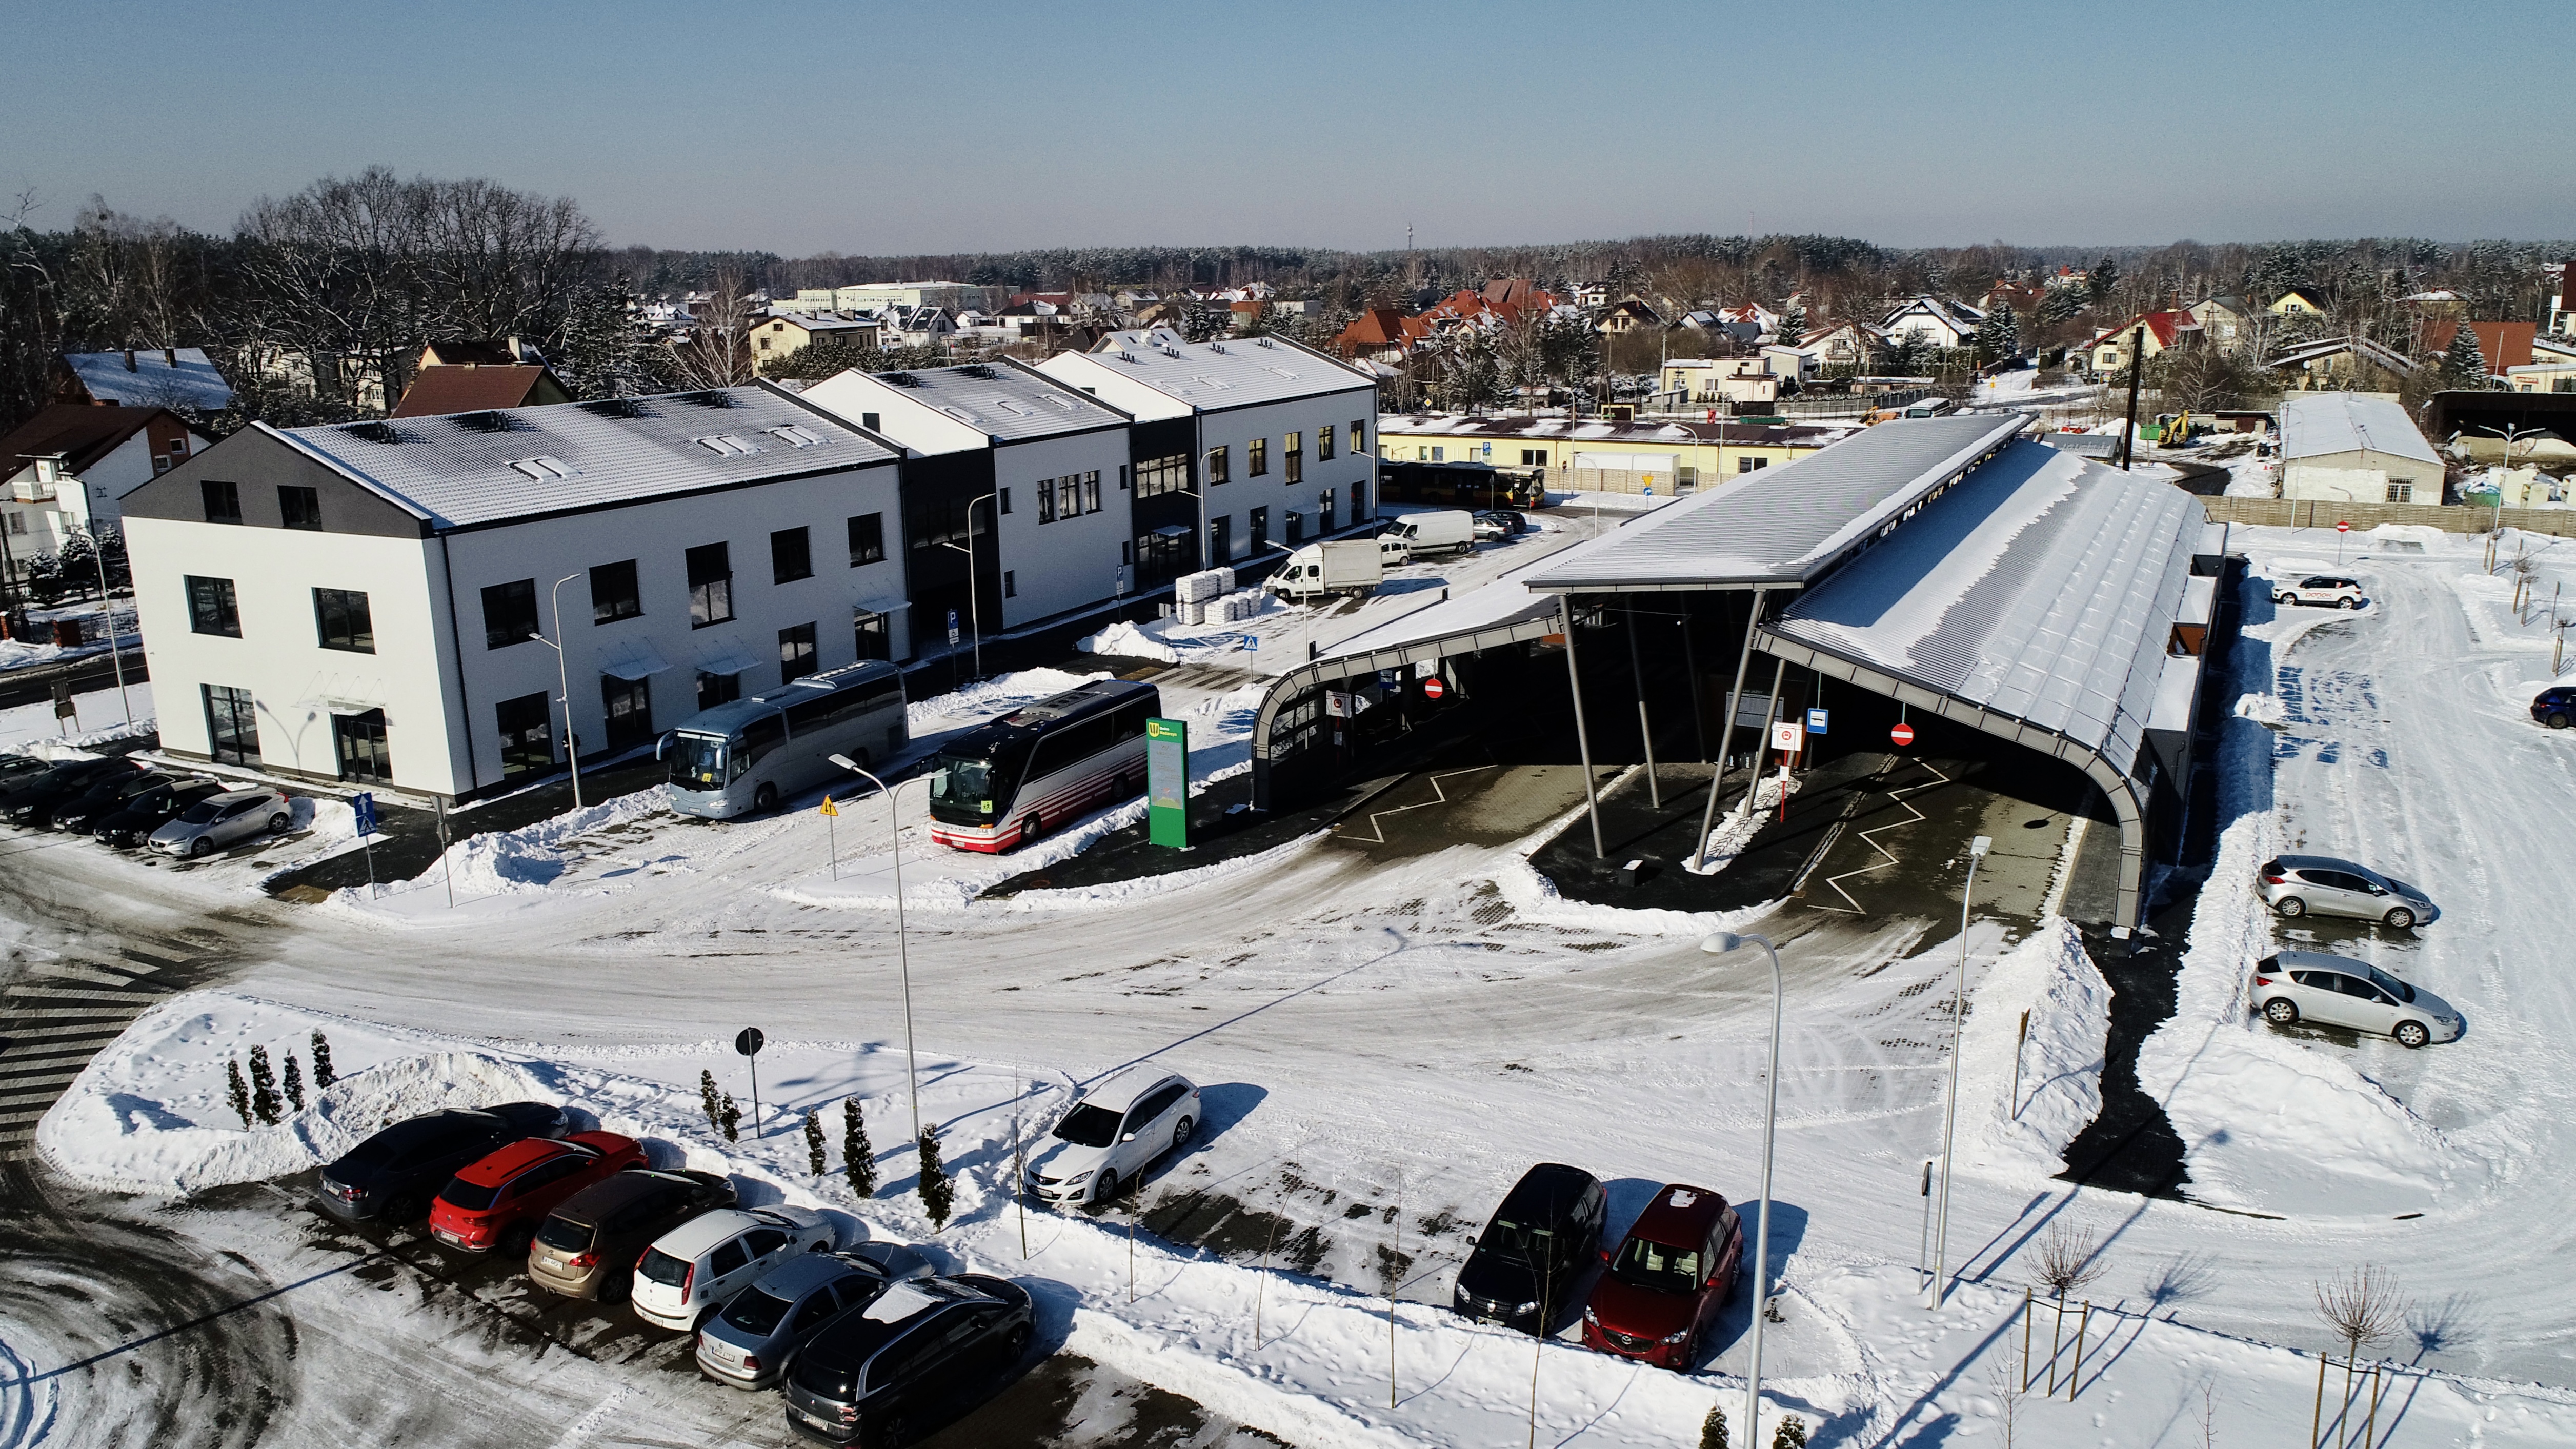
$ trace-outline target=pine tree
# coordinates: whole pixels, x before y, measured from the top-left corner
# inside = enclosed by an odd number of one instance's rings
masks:
[[[873,1161],[873,1149],[864,1125],[863,1110],[857,1097],[845,1098],[843,1109],[844,1126],[843,1141],[844,1172],[852,1192],[861,1199],[872,1197],[876,1190],[876,1174]]]
[[[1713,1405],[1703,1422],[1698,1449],[1729,1449],[1729,1441],[1727,1421],[1722,1407]]]
[[[302,1075],[297,1057],[290,1051],[285,1054],[283,1073],[283,1091],[287,1100],[298,1113],[305,1110],[306,1103]]]
[[[252,1125],[253,1116],[250,1091],[244,1079],[240,1060],[230,1058],[227,1064],[228,1096],[229,1102],[240,1118],[245,1130]]]
[[[1808,324],[1807,315],[1804,309],[1793,304],[1781,314],[1776,333],[1779,342],[1786,345],[1796,345],[1807,329]]]
[[[934,1129],[925,1128],[918,1141],[920,1164],[918,1190],[925,1212],[932,1222],[935,1230],[944,1228],[952,1210],[954,1189],[940,1162],[938,1141]]]
[[[2439,364],[2439,371],[2445,384],[2456,390],[2485,390],[2491,385],[2489,367],[2476,332],[2465,322],[2461,322]]]
[[[701,1072],[701,1088],[702,1104],[711,1127],[721,1128],[723,1124],[722,1109],[718,1090],[710,1068]]]
[[[281,1119],[280,1102],[269,1057],[264,1046],[254,1045],[251,1050],[249,1072],[252,1094],[251,1100],[254,1113],[262,1123],[275,1124]]]
[[[316,1091],[327,1089],[337,1080],[328,1042],[323,1033],[317,1029],[311,1033],[312,1074]]]
[[[738,1141],[738,1127],[742,1112],[728,1092],[721,1096],[718,1123],[728,1141]]]
[[[1775,1432],[1772,1449],[1804,1449],[1808,1442],[1807,1431],[1802,1419],[1795,1415],[1789,1415],[1781,1422]]]
[[[804,1115],[803,1130],[808,1152],[811,1172],[819,1178],[826,1171],[827,1157],[824,1132],[817,1114],[810,1111]]]
[[[2092,301],[2097,305],[2109,305],[2121,277],[2120,268],[2110,256],[2104,255],[2092,270],[2088,278],[2088,290]]]

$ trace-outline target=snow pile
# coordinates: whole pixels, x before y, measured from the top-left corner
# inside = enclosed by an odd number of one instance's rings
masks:
[[[907,703],[908,731],[916,738],[958,726],[962,722],[980,723],[1092,681],[1113,677],[1106,672],[1075,673],[1051,668],[1037,668],[1000,674],[990,679],[970,683],[954,692]]]
[[[1176,663],[1181,656],[1177,649],[1131,622],[1119,621],[1097,633],[1078,640],[1075,647],[1082,652]]]
[[[1756,783],[1752,810],[1730,809],[1711,830],[1700,863],[1683,867],[1697,874],[1713,875],[1725,869],[1772,820],[1784,797],[1798,793],[1800,782],[1784,773],[1761,779]]]
[[[551,817],[517,829],[479,834],[451,844],[444,856],[406,884],[409,889],[446,888],[450,871],[457,894],[481,897],[540,891],[553,883],[568,866],[564,845],[577,836],[609,826],[633,822],[668,811],[668,787],[659,785]],[[364,888],[349,888],[338,894],[346,902],[363,902]]]
[[[2415,543],[2429,552],[2444,548],[2451,535],[2436,526],[2383,523],[2369,530],[2368,536],[2375,542],[2408,542]]]
[[[0,1449],[30,1449],[50,1438],[58,1412],[53,1377],[40,1372],[39,1366],[14,1351],[6,1340],[0,1340],[0,1382],[9,1382],[15,1391],[0,1397]]]
[[[2064,1147],[2099,1114],[2111,992],[2071,923],[2051,916],[1997,961],[1973,991],[1972,1009],[1962,1031],[1960,1101],[1975,1127],[1962,1166],[2037,1186],[2062,1170]],[[2029,1011],[2029,1037],[2021,1039],[2021,1012]]]
[[[73,696],[76,713],[67,730],[49,700],[0,710],[0,749],[53,758],[68,757],[65,752],[80,751],[153,734],[158,729],[150,683],[136,680],[127,684],[123,702],[114,686]]]

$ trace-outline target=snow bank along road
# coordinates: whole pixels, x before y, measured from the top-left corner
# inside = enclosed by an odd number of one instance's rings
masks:
[[[2191,1147],[2195,1191],[2235,1211],[2066,1189],[2048,1155],[2080,1121],[2101,996],[2040,922],[1980,922],[1952,1251],[1970,1285],[1939,1318],[1913,1305],[1921,1161],[1938,1139],[1949,946],[1922,952],[1926,922],[1765,916],[1794,941],[1774,1240],[1785,1318],[1765,1347],[1775,1398],[1839,1444],[1925,1443],[1993,1427],[1992,1363],[2006,1351],[2034,1243],[2061,1222],[2105,1239],[2097,1301],[2126,1305],[2078,1403],[2023,1406],[2021,1430],[2041,1442],[2183,1443],[2203,1380],[2215,1384],[2222,1437],[2283,1443],[2301,1431],[2317,1361],[2264,1345],[2319,1346],[2309,1286],[2363,1259],[2391,1266],[2417,1302],[2395,1356],[2442,1375],[2404,1380],[2404,1443],[2576,1443],[2570,1396],[2495,1380],[2569,1381],[2564,1276],[2569,1017],[2543,859],[2565,808],[2570,740],[2529,727],[2507,687],[2545,666],[2517,641],[2472,632],[2465,553],[2369,565],[2381,606],[2276,647],[2310,712],[2320,674],[2368,674],[2363,708],[2263,729],[2244,788],[2266,782],[2206,895],[2172,1041],[2140,1063]],[[913,914],[912,967],[929,1117],[961,1177],[960,1214],[938,1251],[1037,1283],[1071,1349],[1297,1443],[1491,1444],[1516,1435],[1532,1361],[1527,1341],[1460,1325],[1438,1310],[1466,1235],[1529,1162],[1574,1161],[1612,1184],[1615,1227],[1665,1180],[1753,1195],[1767,1007],[1756,953],[1710,959],[1694,947],[1713,919],[1582,907],[1557,900],[1522,864],[1520,847],[1454,848],[1381,870],[1339,851],[1292,851],[1106,898],[1049,891]],[[850,1230],[926,1239],[910,1197],[892,914],[877,897],[833,894],[803,818],[732,827],[659,871],[565,873],[562,885],[460,906],[454,923],[342,899],[255,946],[223,992],[170,1001],[97,1066],[57,1119],[63,1165],[103,1179],[276,1174],[328,1148],[329,1112],[261,1137],[226,1124],[219,1061],[257,1039],[279,1049],[326,1022],[355,1092],[404,1061],[476,1059],[559,1093],[673,1161],[726,1165],[745,1184],[832,1207]],[[2449,914],[2417,937],[2349,947],[2419,973],[2471,1013],[2468,1042],[2422,1053],[2247,1027],[2225,1001],[2253,943],[2276,934],[2242,885],[2261,850],[2346,842],[2429,889]],[[1201,1248],[1142,1239],[1132,1304],[1119,1218],[1033,1217],[1026,1259],[1006,1197],[1010,1138],[1100,1071],[1150,1054],[1208,1087],[1209,1131],[1146,1189],[1145,1220]],[[1682,1377],[1564,1348],[1543,1355],[1538,1423],[1551,1443],[1684,1444],[1744,1358],[1741,1295],[1702,1374]],[[484,1420],[551,1444],[625,1386],[708,1428],[701,1394],[522,1347],[481,1361]],[[871,1204],[807,1175],[788,1114],[864,1097],[889,1182]],[[776,1136],[727,1148],[690,1113],[699,1068],[748,1095],[725,1040],[756,1023],[774,1043],[762,1086]],[[425,1334],[449,1360],[496,1330],[395,1297],[375,1319],[319,1299],[314,1328],[394,1355]],[[129,890],[127,869],[92,852],[43,851],[14,864],[62,895]],[[2002,1028],[2026,1005],[2042,1012],[2016,1123]],[[57,1364],[43,1332],[0,1315],[0,1341],[23,1363]],[[48,1380],[66,1443],[76,1397],[110,1392],[87,1373]],[[1396,1405],[1387,1404],[1385,1289],[1397,1294]],[[575,1437],[640,1433],[613,1411]],[[1268,1246],[1296,1277],[1254,1271]],[[773,1409],[740,1435],[776,1438]]]

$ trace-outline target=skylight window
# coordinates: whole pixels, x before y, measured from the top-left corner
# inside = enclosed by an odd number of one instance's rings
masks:
[[[748,456],[763,451],[737,434],[721,434],[700,437],[694,440],[701,446],[722,456]]]
[[[555,457],[542,455],[529,458],[511,461],[509,467],[532,481],[543,482],[565,479],[575,475],[575,470]]]
[[[792,447],[800,449],[818,446],[824,441],[820,436],[801,426],[790,424],[767,430],[771,436],[775,437]]]

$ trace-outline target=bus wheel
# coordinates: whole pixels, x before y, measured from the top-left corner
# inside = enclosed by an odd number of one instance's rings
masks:
[[[1024,846],[1042,837],[1046,833],[1043,818],[1034,812],[1022,819],[1015,843],[1015,848]]]
[[[773,785],[763,784],[756,789],[753,806],[755,813],[766,813],[775,809],[778,801],[777,791]]]

